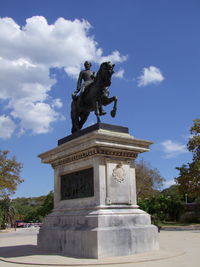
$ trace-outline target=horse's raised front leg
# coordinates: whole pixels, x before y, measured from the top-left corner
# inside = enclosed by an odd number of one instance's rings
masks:
[[[117,96],[115,96],[113,97],[114,105],[112,111],[110,113],[112,117],[115,117],[117,109],[117,99],[118,101]]]
[[[96,101],[95,112],[95,114],[97,118],[97,123],[100,123],[101,122],[100,117],[99,105],[98,101]]]

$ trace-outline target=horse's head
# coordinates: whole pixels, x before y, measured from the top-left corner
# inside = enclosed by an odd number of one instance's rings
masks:
[[[100,75],[101,73],[101,79],[105,87],[106,86],[110,86],[111,84],[111,79],[112,75],[114,72],[114,68],[115,64],[113,64],[109,61],[107,62],[103,62],[100,67],[99,72]]]

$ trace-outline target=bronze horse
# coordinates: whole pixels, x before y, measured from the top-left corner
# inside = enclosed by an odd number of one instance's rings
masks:
[[[74,98],[71,105],[72,133],[73,133],[81,129],[89,116],[90,112],[94,111],[97,118],[97,123],[101,122],[100,119],[101,112],[101,107],[109,104],[115,102],[112,110],[110,113],[112,117],[115,117],[117,108],[117,97],[115,96],[109,98],[109,90],[108,88],[111,84],[111,77],[114,72],[113,70],[115,65],[110,62],[105,62],[101,64],[94,81],[85,91],[84,94]]]

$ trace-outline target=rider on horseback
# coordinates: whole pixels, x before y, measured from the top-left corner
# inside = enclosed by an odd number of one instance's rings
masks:
[[[85,70],[82,70],[79,75],[79,77],[77,83],[77,88],[72,95],[73,100],[75,100],[77,99],[77,95],[80,91],[80,94],[81,102],[84,102],[84,94],[86,90],[86,88],[89,88],[92,84],[94,82],[95,76],[95,72],[92,72],[90,69],[92,65],[91,62],[87,61],[85,61],[84,66],[85,66]],[[106,113],[102,108],[101,106],[100,108],[100,115],[105,115]],[[82,85],[82,81],[83,79],[84,83]]]

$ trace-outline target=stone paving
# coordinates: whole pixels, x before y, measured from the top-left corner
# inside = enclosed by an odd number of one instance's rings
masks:
[[[5,267],[50,266],[100,266],[98,265],[114,267],[112,266],[141,267],[200,267],[200,230],[183,230],[181,231],[177,230],[171,231],[162,229],[159,235],[160,243],[160,250],[155,252],[151,252],[122,257],[118,257],[103,259],[83,259],[71,258],[60,255],[47,254],[37,250],[36,244],[37,240],[37,229],[31,229],[17,229],[17,232],[0,233],[0,267]]]

